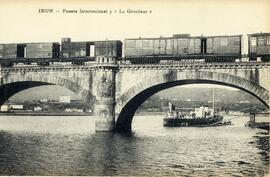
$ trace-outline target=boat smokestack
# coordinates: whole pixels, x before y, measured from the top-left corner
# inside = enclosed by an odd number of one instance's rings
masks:
[[[170,102],[169,103],[169,112],[171,112],[175,110],[175,106]]]

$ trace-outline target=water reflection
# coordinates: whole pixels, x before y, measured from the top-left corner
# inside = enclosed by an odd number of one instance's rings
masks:
[[[261,175],[266,173],[269,172],[269,150],[270,152],[269,143],[269,132],[267,131],[263,131],[265,132],[260,132],[256,134],[255,139],[255,144],[259,151],[258,154],[260,154],[262,165],[264,167],[265,167],[260,173]]]
[[[42,125],[48,129],[40,129],[33,125],[38,121],[29,119],[27,123],[27,129],[23,129],[23,125],[17,124],[14,129],[14,118],[7,120],[0,119],[1,122],[5,124],[4,130],[0,131],[0,175],[151,175],[149,176],[157,175],[161,176],[168,175],[196,176],[263,176],[268,173],[269,165],[269,135],[266,131],[257,129],[250,129],[246,127],[236,126],[200,128],[166,128],[162,126],[162,117],[135,117],[133,127],[134,133],[130,136],[113,133],[94,133],[93,129],[87,129],[93,121],[86,118],[77,117],[78,121],[73,117],[69,120],[63,119],[60,120],[60,125],[69,127],[67,132],[63,127],[56,131],[49,126],[56,127],[56,125],[50,125],[54,120],[49,120],[50,123]],[[46,118],[41,121],[46,123]],[[78,132],[80,126],[83,128]],[[72,129],[73,126],[76,130]]]

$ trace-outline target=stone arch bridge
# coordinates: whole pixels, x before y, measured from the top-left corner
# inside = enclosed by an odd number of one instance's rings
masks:
[[[133,117],[138,107],[147,99],[154,94],[160,91],[174,86],[197,83],[204,83],[228,86],[240,89],[254,96],[269,108],[270,72],[270,63],[213,63],[171,64],[137,65],[125,64],[103,63],[93,63],[89,65],[71,66],[49,66],[43,67],[37,66],[5,68],[0,68],[0,106],[13,95],[23,90],[34,87],[45,85],[58,85],[69,89],[77,94],[88,104],[94,103],[95,107],[95,117],[96,131],[110,131],[114,130],[125,131],[130,131]]]

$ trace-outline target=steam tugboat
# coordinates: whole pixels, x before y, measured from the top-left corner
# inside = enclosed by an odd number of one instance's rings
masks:
[[[177,112],[174,105],[170,102],[169,103],[169,111],[165,114],[165,118],[163,120],[163,126],[170,127],[184,127],[191,126],[195,127],[212,126],[230,125],[232,123],[229,121],[225,122],[224,120],[223,122],[223,117],[217,114],[215,114],[214,107],[214,92],[213,94],[213,108],[211,109],[203,105],[198,108],[195,108],[195,110],[188,113],[185,113]]]

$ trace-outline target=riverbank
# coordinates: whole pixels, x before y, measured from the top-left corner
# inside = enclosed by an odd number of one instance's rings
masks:
[[[151,112],[143,111],[139,111],[141,112],[136,112],[135,115],[139,116],[152,115],[162,115],[165,113],[161,112]]]
[[[0,116],[92,116],[93,114],[94,113],[84,112],[0,112]],[[157,112],[139,111],[141,112],[136,112],[135,115],[139,116],[156,115],[162,115],[165,113],[163,112]],[[237,114],[231,113],[233,114],[228,113],[230,114],[223,114],[227,116],[242,116],[246,114],[241,113]]]
[[[0,116],[92,116],[93,114],[94,113],[78,112],[0,112]]]
[[[0,116],[93,116],[93,113],[79,112],[0,112]],[[140,116],[155,115],[163,115],[163,112],[147,112],[141,111],[143,112],[137,112],[134,114]]]

